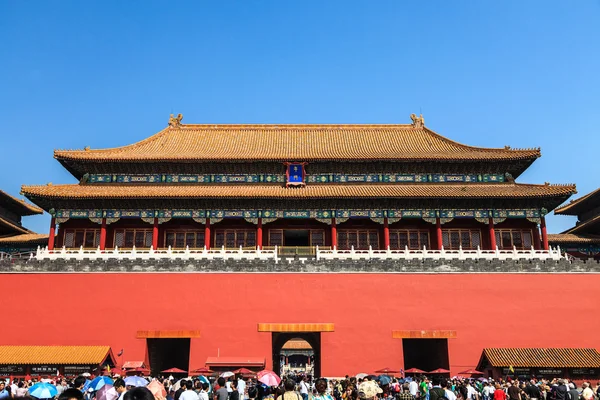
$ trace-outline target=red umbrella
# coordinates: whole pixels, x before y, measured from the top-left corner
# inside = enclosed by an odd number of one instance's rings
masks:
[[[211,374],[215,372],[209,369],[210,368],[203,367],[201,368],[199,368],[192,371],[191,372],[195,374]]]
[[[389,374],[400,373],[400,371],[391,369],[392,368],[387,367],[376,371],[375,372],[375,373],[382,374]]]
[[[479,375],[484,375],[484,373],[476,370],[474,369],[468,369],[468,370],[460,372],[458,373],[461,374]]]
[[[255,374],[255,372],[250,370],[246,368],[240,368],[238,369],[233,371],[233,373],[238,374],[243,374],[247,375],[250,374]]]
[[[450,371],[446,369],[440,368],[437,369],[429,372],[429,374],[446,374],[450,373]]]
[[[406,369],[405,373],[412,374],[423,374],[427,372],[422,370],[421,370],[417,368],[412,368],[407,370]]]
[[[175,374],[187,373],[187,371],[177,368],[171,368],[166,370],[160,371],[163,373],[177,373]]]

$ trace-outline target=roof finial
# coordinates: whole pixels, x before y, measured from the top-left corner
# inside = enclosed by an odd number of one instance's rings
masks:
[[[424,123],[424,119],[421,113],[419,117],[417,117],[414,113],[410,115],[410,117],[412,121],[412,126],[415,128],[423,128],[425,124]]]
[[[183,115],[181,113],[176,116],[178,117],[174,117],[174,114],[170,114],[169,123],[167,124],[171,127],[179,127],[181,124],[181,120],[183,119]]]

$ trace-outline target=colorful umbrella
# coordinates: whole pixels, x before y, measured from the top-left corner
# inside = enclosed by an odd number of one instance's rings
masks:
[[[375,372],[375,373],[382,374],[391,374],[400,373],[400,371],[391,369],[392,368],[387,367],[376,371]]]
[[[247,375],[250,374],[254,374],[255,372],[250,370],[246,368],[242,368],[232,371],[236,374],[243,374]]]
[[[201,368],[199,368],[192,371],[190,372],[197,374],[211,374],[215,372],[209,369],[210,368],[203,367]]]
[[[175,374],[187,373],[187,371],[177,368],[171,368],[166,370],[160,371],[163,373],[177,373]]]
[[[441,368],[439,368],[435,370],[429,372],[429,374],[449,374],[450,372],[449,370]]]
[[[30,396],[35,397],[39,399],[48,399],[52,398],[58,394],[57,388],[53,385],[48,383],[41,382],[37,383],[30,387],[28,392]]]
[[[96,396],[96,400],[115,400],[119,398],[119,393],[117,393],[115,388],[111,385],[107,384],[97,391]]]
[[[106,376],[100,376],[95,378],[90,382],[90,383],[86,389],[92,389],[93,391],[97,391],[106,385],[113,385],[113,382],[114,383],[112,379]]]
[[[145,379],[141,377],[137,376],[130,376],[125,378],[125,382],[126,386],[144,387],[148,385],[149,382]]]
[[[480,375],[481,375],[485,374],[484,373],[474,369],[468,369],[468,370],[460,372],[458,373],[461,374]]]
[[[423,374],[427,372],[422,370],[421,370],[417,368],[406,369],[405,373],[410,374]]]
[[[153,380],[147,387],[152,393],[153,394],[155,399],[158,400],[162,400],[166,399],[167,393],[165,389],[163,384],[156,380]]]
[[[263,370],[259,372],[258,371],[257,378],[258,376],[258,381],[268,386],[277,386],[280,384],[281,380],[279,376],[272,371],[268,370]]]

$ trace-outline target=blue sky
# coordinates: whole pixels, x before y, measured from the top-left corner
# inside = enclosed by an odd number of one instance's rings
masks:
[[[542,156],[518,181],[533,183],[577,183],[580,196],[600,186],[598,156],[600,117],[600,0],[406,1],[180,1],[4,1],[0,1],[0,108],[1,128],[0,188],[18,196],[21,184],[70,183],[76,182],[51,155],[54,148],[113,147],[139,141],[165,127],[170,113],[183,113],[187,123],[409,123],[409,113],[423,112],[428,127],[450,138],[471,145],[491,147],[542,147]],[[548,222],[550,232],[560,232],[576,222],[571,217],[551,216]],[[46,233],[49,217],[26,217],[25,226]]]

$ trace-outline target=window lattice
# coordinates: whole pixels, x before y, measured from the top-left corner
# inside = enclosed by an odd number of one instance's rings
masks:
[[[89,248],[97,248],[100,244],[100,229],[66,229],[64,237],[64,246],[68,248],[76,248],[80,247]]]
[[[430,249],[429,236],[429,231],[425,230],[390,230],[390,249],[399,249],[401,250],[407,247],[414,250],[421,249],[425,246],[426,248]]]
[[[343,230],[338,230],[337,245],[340,250],[353,248],[356,249],[368,249],[370,245],[374,249],[379,249],[379,235],[377,230],[351,230],[345,229]]]
[[[475,249],[479,246],[481,249],[481,233],[479,230],[461,229],[450,229],[442,231],[442,242],[445,249],[454,250],[461,248],[465,250],[470,250]]]
[[[532,245],[532,230],[500,229],[495,230],[496,244],[499,249],[509,250],[513,248],[513,245],[517,249],[523,250],[524,249],[530,249]]]

